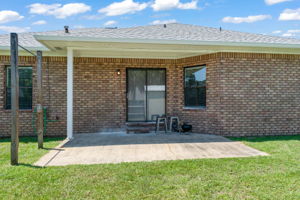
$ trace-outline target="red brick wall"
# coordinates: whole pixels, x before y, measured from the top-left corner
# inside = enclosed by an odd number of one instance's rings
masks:
[[[124,59],[102,58],[74,58],[74,129],[75,133],[97,132],[105,128],[114,128],[124,126],[126,119],[126,68],[166,68],[167,78],[167,115],[177,115],[182,119],[192,124],[195,132],[235,136],[258,135],[273,135],[298,134],[300,130],[299,123],[300,109],[298,105],[300,101],[300,55],[284,55],[258,54],[225,53],[219,53],[174,60],[150,59]],[[59,119],[59,121],[49,123],[47,136],[66,135],[66,58],[60,57],[44,57],[43,70],[43,89],[44,103],[49,109],[49,119]],[[183,67],[207,64],[207,109],[185,109],[183,91]],[[9,57],[0,55],[0,136],[9,136],[10,130],[10,112],[4,109],[4,100],[5,66],[9,64]],[[31,123],[32,111],[20,111],[21,131],[22,135],[33,135]],[[31,57],[20,57],[20,65],[26,65],[33,66],[33,80],[34,86],[33,105],[35,105],[36,79],[35,59]],[[121,70],[121,75],[117,76],[116,69]]]
[[[48,123],[47,135],[56,136],[61,135],[65,135],[66,125],[66,58],[49,58],[45,57],[43,63],[43,91],[44,105],[48,107],[50,111],[48,117],[53,120],[57,118],[60,120],[58,122],[54,122]],[[5,70],[6,66],[10,65],[9,56],[0,56],[0,136],[10,136],[11,120],[10,110],[5,110],[5,74],[6,74]],[[32,110],[20,110],[20,127],[21,135],[33,135],[32,120]],[[33,105],[37,104],[36,103],[36,60],[32,57],[19,57],[19,66],[32,66],[33,70]]]
[[[220,86],[221,110],[219,118],[221,123],[222,130],[221,131],[222,135],[237,135],[241,136],[270,135],[275,135],[300,134],[300,56],[286,55],[248,54],[221,54],[220,67],[220,78],[221,82]]]
[[[219,134],[219,111],[220,101],[218,96],[219,94],[219,55],[217,54],[211,54],[207,55],[199,56],[188,58],[178,60],[176,67],[172,74],[170,75],[174,81],[173,88],[171,89],[172,93],[171,97],[174,104],[169,106],[173,107],[172,108],[170,114],[174,115],[178,115],[183,121],[187,122],[193,126],[193,130],[202,133]],[[207,101],[205,109],[192,109],[184,107],[184,67],[191,66],[195,66],[197,65],[206,65],[207,89]]]
[[[223,135],[228,136],[252,136],[275,135],[291,135],[300,134],[300,55],[253,54],[247,53],[219,53],[209,55],[192,57],[179,60],[180,65],[179,72],[182,67],[200,64],[207,64],[207,106],[206,110],[200,110],[188,111],[184,109],[179,110],[183,119],[191,122],[197,130],[203,132]],[[183,92],[179,92],[181,102],[178,104],[183,106]],[[181,108],[179,105],[175,107]]]

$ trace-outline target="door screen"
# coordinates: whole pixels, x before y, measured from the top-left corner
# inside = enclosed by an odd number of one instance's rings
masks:
[[[128,69],[127,72],[127,121],[154,121],[158,115],[162,115],[165,114],[165,93],[166,89],[165,84],[165,77],[166,79],[165,69]]]

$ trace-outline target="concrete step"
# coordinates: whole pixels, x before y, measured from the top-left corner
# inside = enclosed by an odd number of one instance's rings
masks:
[[[127,133],[133,133],[137,134],[146,133],[150,133],[151,129],[150,131],[150,128],[144,127],[127,127],[126,130]]]
[[[156,127],[156,123],[154,122],[127,122],[126,125],[126,132],[129,133],[148,133],[154,131],[155,131]],[[160,123],[160,130],[164,130],[164,124],[162,123]]]
[[[126,125],[128,127],[155,127],[156,123],[154,122],[127,122]]]

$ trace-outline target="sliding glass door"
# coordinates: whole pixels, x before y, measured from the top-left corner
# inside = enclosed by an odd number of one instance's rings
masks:
[[[156,120],[156,116],[165,114],[165,70],[161,69],[157,70],[147,70],[147,110],[147,121],[151,121]]]
[[[146,87],[145,89],[146,81],[146,71],[141,69],[128,69],[127,72],[127,117],[128,121],[146,121]]]
[[[136,122],[143,121],[155,121],[156,117],[165,114],[165,100],[166,92],[165,81],[166,75],[165,69],[128,69],[127,72],[127,120]]]

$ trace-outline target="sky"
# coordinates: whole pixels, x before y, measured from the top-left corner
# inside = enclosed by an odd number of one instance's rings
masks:
[[[100,27],[124,27],[141,26],[153,24],[174,23],[172,22],[220,28],[230,30],[279,36],[296,38],[300,39],[300,0],[8,0],[4,3],[0,4],[0,34],[12,32],[30,32],[56,30],[62,29],[66,24],[72,29],[77,28]]]

